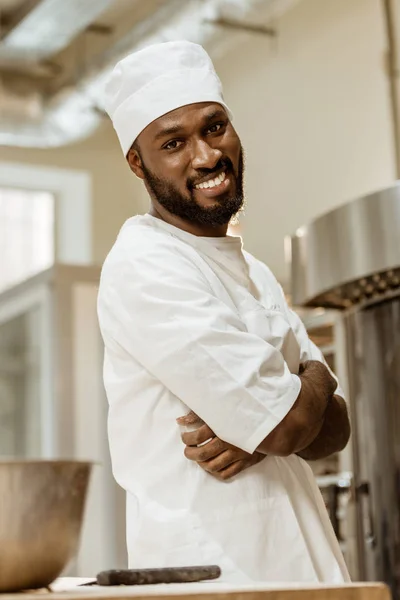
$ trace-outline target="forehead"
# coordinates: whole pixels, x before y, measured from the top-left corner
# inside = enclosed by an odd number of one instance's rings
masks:
[[[214,118],[223,117],[227,118],[227,114],[223,106],[214,102],[203,102],[184,106],[174,110],[160,117],[148,125],[141,133],[138,137],[139,144],[142,140],[153,141],[159,139],[163,134],[168,135],[179,130],[192,129],[202,125]]]

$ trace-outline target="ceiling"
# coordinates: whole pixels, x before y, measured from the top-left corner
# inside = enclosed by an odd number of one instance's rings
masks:
[[[50,147],[70,143],[90,134],[104,117],[102,94],[105,79],[117,60],[138,48],[153,42],[184,38],[203,44],[211,54],[224,46],[227,36],[231,41],[240,30],[256,35],[270,35],[277,17],[299,0],[0,0],[0,145],[35,147]]]

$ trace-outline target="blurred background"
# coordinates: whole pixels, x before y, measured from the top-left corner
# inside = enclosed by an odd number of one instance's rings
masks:
[[[386,580],[395,588],[400,578],[400,449],[396,427],[400,425],[400,313],[397,300],[400,235],[400,99],[400,0],[0,0],[0,455],[4,457],[72,457],[96,460],[80,553],[70,573],[89,576],[102,569],[126,565],[124,497],[111,478],[106,431],[107,406],[102,384],[102,345],[96,317],[96,296],[101,265],[125,219],[148,209],[145,189],[129,170],[103,106],[103,82],[118,59],[156,40],[186,39],[203,44],[212,57],[246,153],[246,210],[234,230],[243,236],[246,249],[268,264],[302,317],[310,333],[340,377],[351,401],[354,443],[341,454],[313,466],[353,578]],[[353,373],[369,373],[376,384],[360,386]],[[378,304],[381,311],[374,321],[371,310]],[[368,335],[363,314],[369,314]]]

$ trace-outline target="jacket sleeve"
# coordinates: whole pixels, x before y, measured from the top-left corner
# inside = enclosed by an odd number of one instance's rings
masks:
[[[208,424],[218,437],[252,454],[264,438],[282,421],[297,399],[301,386],[300,378],[290,372],[280,352],[261,338],[248,332],[238,315],[213,293],[209,283],[201,271],[188,256],[172,251],[169,244],[158,244],[125,259],[105,267],[100,288],[98,305],[100,325],[103,332],[132,356],[189,408]]]
[[[297,313],[290,308],[288,304],[282,287],[268,267],[262,262],[250,256],[252,262],[257,268],[263,282],[267,287],[276,289],[281,304],[285,312],[289,323],[299,345],[300,349],[300,364],[310,360],[317,360],[323,363],[329,370],[331,374],[337,382],[337,388],[335,393],[345,399],[344,394],[337,377],[332,371],[326,361],[321,351],[312,341],[309,337],[308,333],[304,324]]]
[[[344,393],[335,374],[332,371],[326,361],[321,351],[309,337],[304,324],[296,312],[287,307],[289,317],[289,321],[294,332],[297,340],[300,346],[301,355],[300,356],[300,362],[302,363],[309,360],[317,360],[324,363],[326,365],[330,372],[337,382],[337,387],[335,394],[343,398],[344,400]]]

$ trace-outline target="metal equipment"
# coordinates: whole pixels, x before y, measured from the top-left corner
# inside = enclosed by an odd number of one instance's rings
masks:
[[[353,433],[353,500],[355,504],[358,572],[357,577],[364,580],[382,580],[390,585],[394,598],[400,598],[400,181],[393,187],[353,201],[317,219],[309,225],[300,228],[292,238],[292,295],[294,304],[309,307],[320,307],[341,310],[345,334],[344,352],[346,356],[348,385]]]

